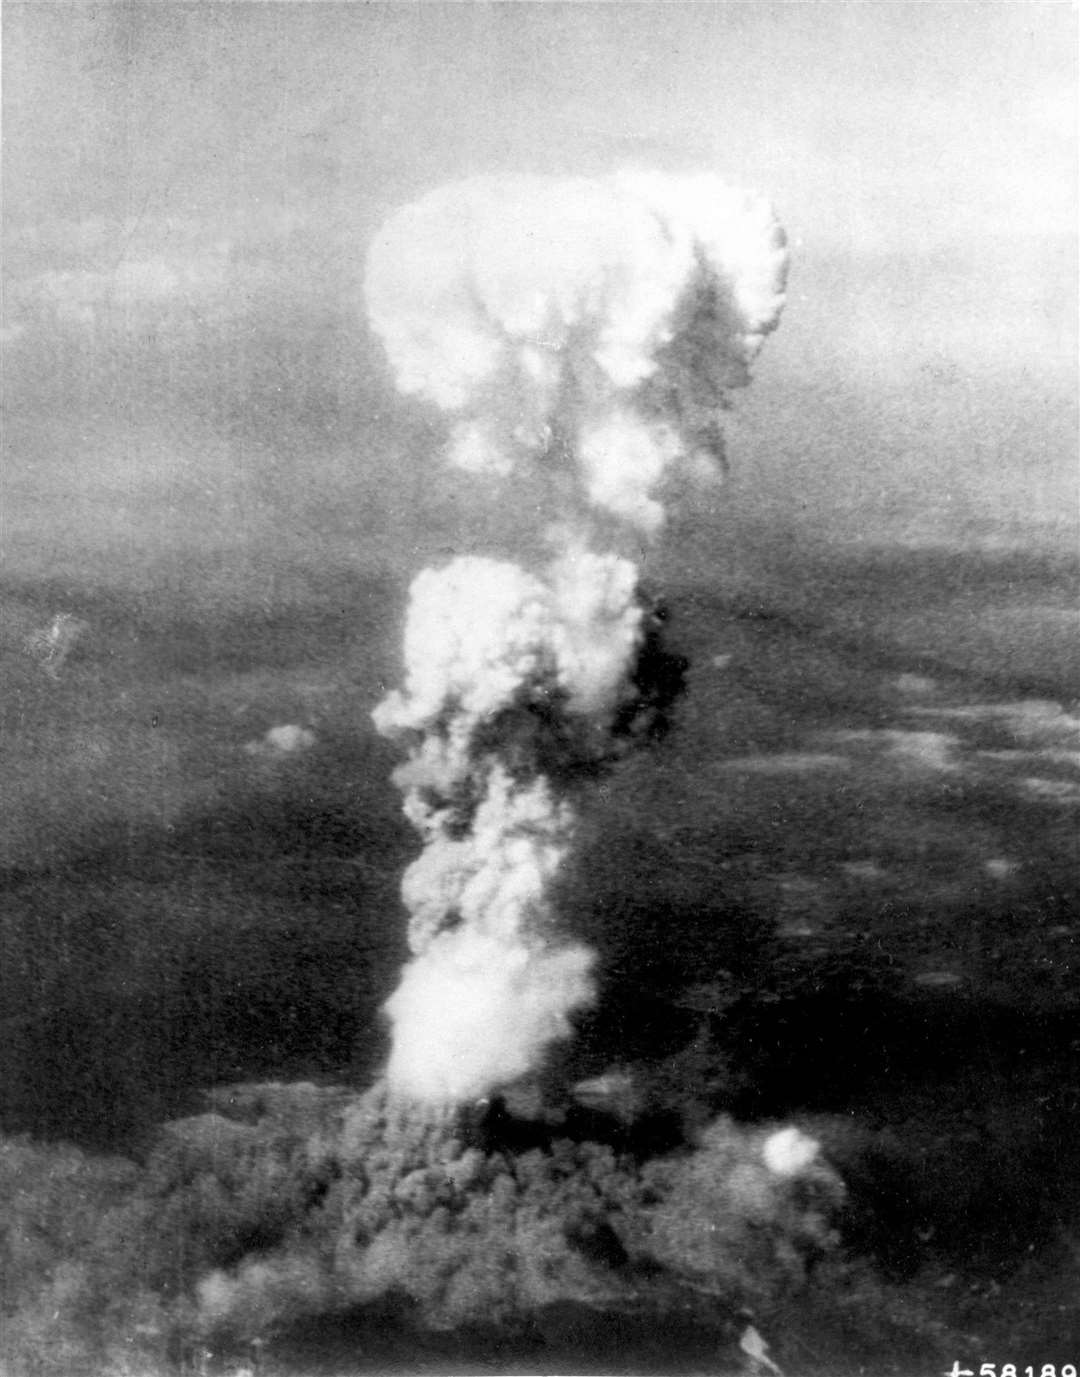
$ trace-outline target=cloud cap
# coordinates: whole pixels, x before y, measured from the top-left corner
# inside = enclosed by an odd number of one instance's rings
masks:
[[[731,188],[716,176],[623,172],[598,180],[530,176],[482,177],[442,187],[392,215],[370,244],[365,281],[369,317],[387,352],[400,391],[432,403],[451,418],[450,461],[463,469],[509,477],[531,463],[571,471],[584,506],[603,510],[652,535],[662,525],[663,511],[654,494],[674,465],[708,473],[724,463],[720,418],[729,392],[749,381],[749,366],[782,313],[787,257],[784,236],[769,204],[757,195]]]

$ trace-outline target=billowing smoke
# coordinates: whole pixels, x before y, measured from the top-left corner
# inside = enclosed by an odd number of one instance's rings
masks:
[[[405,812],[424,840],[425,850],[404,876],[403,895],[411,916],[409,938],[416,956],[388,1007],[397,1031],[389,1071],[390,1083],[420,1098],[465,1101],[528,1072],[546,1043],[569,1032],[568,1014],[591,998],[591,952],[559,938],[548,898],[553,878],[572,844],[576,813],[570,798],[574,775],[603,763],[619,747],[617,725],[640,691],[627,678],[642,643],[644,617],[632,564],[618,557],[568,551],[542,580],[509,563],[479,558],[460,558],[442,571],[425,571],[414,582],[406,639],[407,687],[378,706],[375,722],[387,734],[411,733],[414,741],[409,760],[395,775],[406,796]]]
[[[538,481],[548,495],[547,559],[538,569],[471,556],[422,572],[413,583],[405,637],[406,684],[373,714],[380,732],[407,741],[408,760],[395,775],[424,848],[402,882],[413,957],[388,1005],[394,1035],[387,1075],[391,1090],[428,1102],[455,1103],[485,1094],[534,1068],[547,1044],[570,1033],[572,1015],[593,999],[592,952],[561,931],[551,900],[554,879],[573,845],[583,780],[648,732],[634,730],[664,707],[656,672],[656,610],[639,590],[637,567],[616,550],[618,527],[654,538],[663,526],[664,498],[682,481],[712,478],[723,469],[722,411],[780,314],[786,261],[783,235],[767,203],[710,177],[625,173],[600,181],[516,177],[467,181],[437,191],[392,216],[371,246],[365,282],[370,319],[386,348],[400,391],[435,404],[449,420],[448,462],[501,483],[512,500],[515,477]]]
[[[451,418],[450,461],[463,468],[509,477],[526,464],[572,471],[584,502],[655,534],[664,520],[658,490],[673,468],[706,474],[724,463],[719,417],[731,389],[747,384],[749,365],[779,319],[787,260],[782,232],[768,203],[707,175],[685,177],[626,172],[602,181],[529,177],[478,179],[442,188],[394,215],[371,245],[366,282],[369,315],[386,347],[401,391],[433,402]]]
[[[523,1340],[579,1353],[602,1323],[621,1333],[633,1315],[647,1328],[673,1312],[709,1346],[738,1362],[739,1310],[748,1305],[769,1334],[804,1293],[824,1298],[845,1317],[883,1319],[877,1294],[837,1256],[833,1221],[845,1189],[812,1140],[796,1130],[740,1126],[720,1117],[702,1133],[693,1153],[679,1152],[641,1163],[603,1143],[565,1138],[514,1153],[487,1145],[454,1116],[419,1114],[379,1082],[364,1095],[305,1083],[219,1087],[203,1114],[161,1126],[143,1162],[88,1156],[71,1147],[0,1138],[0,1369],[14,1377],[252,1371],[268,1343],[266,1372],[342,1370],[332,1317],[352,1317],[347,1371],[414,1371],[420,1356],[431,1370],[463,1370],[461,1360],[438,1365],[431,1342],[438,1332],[500,1326],[499,1361]],[[583,1370],[547,1364],[529,1370]]]

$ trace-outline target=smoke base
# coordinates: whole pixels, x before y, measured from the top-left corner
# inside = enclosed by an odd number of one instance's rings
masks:
[[[212,1092],[210,1113],[163,1126],[143,1165],[9,1140],[0,1155],[5,1276],[3,1357],[11,1373],[167,1371],[196,1350],[237,1351],[253,1342],[273,1342],[299,1322],[393,1304],[405,1329],[430,1332],[494,1325],[518,1333],[561,1304],[587,1306],[601,1314],[640,1309],[725,1317],[734,1336],[741,1308],[765,1314],[814,1288],[817,1265],[838,1255],[834,1225],[844,1188],[811,1139],[715,1120],[694,1146],[643,1163],[605,1143],[538,1134],[535,1146],[515,1149],[480,1113],[434,1112],[423,1115],[380,1083],[364,1094],[304,1085],[245,1086]]]

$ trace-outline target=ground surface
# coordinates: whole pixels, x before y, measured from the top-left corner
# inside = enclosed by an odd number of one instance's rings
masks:
[[[964,1358],[1000,1364],[1076,1363],[1080,1350],[1080,907],[1077,900],[1080,793],[1074,572],[1062,561],[904,552],[811,560],[804,580],[780,569],[756,591],[673,588],[671,633],[693,666],[677,731],[600,788],[561,901],[566,920],[598,947],[605,998],[551,1074],[565,1084],[611,1072],[611,1099],[592,1106],[598,1131],[618,1135],[643,1116],[660,1139],[716,1111],[796,1122],[820,1137],[850,1187],[846,1241],[921,1311],[965,1339]],[[0,1074],[4,1131],[133,1152],[154,1124],[188,1111],[204,1086],[263,1076],[367,1083],[385,1051],[378,1011],[404,953],[396,883],[413,845],[387,781],[394,755],[371,731],[367,712],[398,673],[399,584],[351,579],[316,590],[316,603],[208,623],[59,586],[9,588],[2,641],[5,730]],[[571,1315],[540,1349],[509,1350],[492,1335],[384,1338],[365,1364],[433,1371],[649,1371],[665,1366],[653,1338]],[[785,1372],[915,1371],[901,1355],[865,1354],[806,1316],[768,1339]],[[301,1332],[265,1359],[271,1372],[344,1373],[355,1335]],[[58,664],[39,634],[60,610],[87,624]],[[708,1370],[689,1339],[682,1370]],[[267,737],[284,724],[312,733]]]

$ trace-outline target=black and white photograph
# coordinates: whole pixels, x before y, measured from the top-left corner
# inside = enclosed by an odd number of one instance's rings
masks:
[[[1076,1377],[1080,1369],[1080,468],[1078,461],[1078,8],[1061,0],[9,0],[3,6],[0,555],[0,1377]]]

